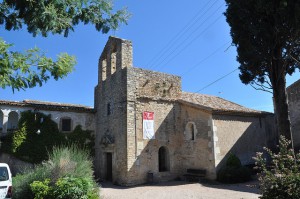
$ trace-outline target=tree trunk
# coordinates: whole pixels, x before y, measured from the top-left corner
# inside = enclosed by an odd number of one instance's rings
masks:
[[[278,79],[277,78],[278,82],[276,86],[273,86],[273,93],[276,118],[277,119],[278,131],[280,135],[284,135],[285,137],[286,138],[290,140],[292,139],[289,116],[287,99],[286,90],[285,77],[282,77]]]
[[[287,139],[292,141],[292,136],[290,123],[288,107],[288,103],[286,91],[286,71],[283,64],[280,60],[281,56],[281,51],[278,47],[275,51],[273,60],[272,61],[272,69],[270,78],[272,83],[273,91],[274,104],[278,130],[279,135],[283,135]],[[293,148],[293,141],[292,143],[291,142]]]

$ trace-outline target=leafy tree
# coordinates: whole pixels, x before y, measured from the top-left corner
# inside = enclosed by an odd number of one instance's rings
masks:
[[[68,74],[72,71],[73,67],[76,63],[75,57],[69,55],[65,53],[61,53],[58,57],[58,59],[56,62],[42,54],[38,48],[29,49],[24,53],[8,51],[12,44],[8,44],[0,37],[0,86],[3,88],[11,86],[13,90],[16,89],[22,89],[35,87],[37,85],[42,86],[43,82],[45,82],[52,76],[56,80],[62,78]]]
[[[111,29],[117,29],[121,23],[126,23],[129,16],[125,8],[114,12],[111,0],[3,0],[0,4],[0,25],[4,25],[6,30],[18,30],[26,27],[29,33],[34,36],[41,35],[46,38],[49,33],[56,34],[63,34],[66,38],[70,31],[74,31],[74,27],[80,23],[87,24],[93,24],[96,30],[106,34]],[[22,89],[34,87],[37,85],[41,86],[45,82],[51,77],[56,80],[64,77],[72,71],[76,62],[74,57],[64,53],[59,55],[57,61],[53,61],[51,58],[47,58],[38,48],[29,49],[24,53],[8,51],[12,44],[5,43],[0,37],[0,86],[3,88],[9,86],[13,89]]]
[[[288,115],[288,110],[286,90],[286,74],[292,75],[299,68],[300,54],[300,1],[294,0],[250,0],[244,1],[230,0],[226,0],[227,8],[225,15],[231,28],[232,43],[237,47],[238,56],[237,60],[240,64],[240,79],[245,84],[249,84],[259,90],[267,91],[273,93],[274,103],[277,119],[278,129],[279,133],[289,139],[291,139],[290,121]]]

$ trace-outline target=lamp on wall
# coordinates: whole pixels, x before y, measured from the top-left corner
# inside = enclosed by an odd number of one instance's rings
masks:
[[[38,133],[38,136],[41,132],[39,128],[36,132],[37,135]]]

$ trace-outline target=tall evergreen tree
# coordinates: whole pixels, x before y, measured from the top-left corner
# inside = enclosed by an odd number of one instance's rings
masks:
[[[249,0],[245,1],[233,0],[226,0],[227,8],[225,14],[227,21],[231,28],[232,43],[237,47],[237,60],[240,64],[240,78],[243,83],[252,85],[255,89],[273,92],[274,105],[276,113],[278,129],[279,133],[289,139],[291,139],[291,134],[286,91],[286,74],[292,75],[295,71],[300,68],[300,0]]]
[[[5,26],[5,30],[18,30],[24,27],[34,36],[41,35],[46,38],[49,33],[56,34],[63,34],[66,38],[70,31],[74,31],[74,27],[80,23],[87,24],[93,24],[96,30],[106,34],[111,29],[116,30],[121,23],[126,23],[129,16],[125,8],[114,12],[111,0],[3,0],[0,4],[0,25]],[[42,84],[52,77],[56,80],[62,78],[71,72],[76,62],[75,57],[69,55],[65,53],[58,56],[57,61],[53,61],[51,58],[47,58],[38,48],[30,49],[23,53],[10,51],[9,49],[12,45],[0,38],[0,85],[3,89],[8,86],[13,89],[22,89],[34,87]]]

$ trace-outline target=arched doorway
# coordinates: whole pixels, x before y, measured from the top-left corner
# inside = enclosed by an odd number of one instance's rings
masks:
[[[170,166],[169,153],[167,148],[165,147],[160,147],[158,153],[159,168],[159,172],[163,172],[168,171],[170,170]]]
[[[12,132],[17,129],[18,125],[18,121],[19,117],[17,112],[15,111],[11,111],[8,116],[7,130],[8,134],[10,132]]]
[[[4,115],[2,111],[0,109],[0,135],[3,131],[3,119]]]

